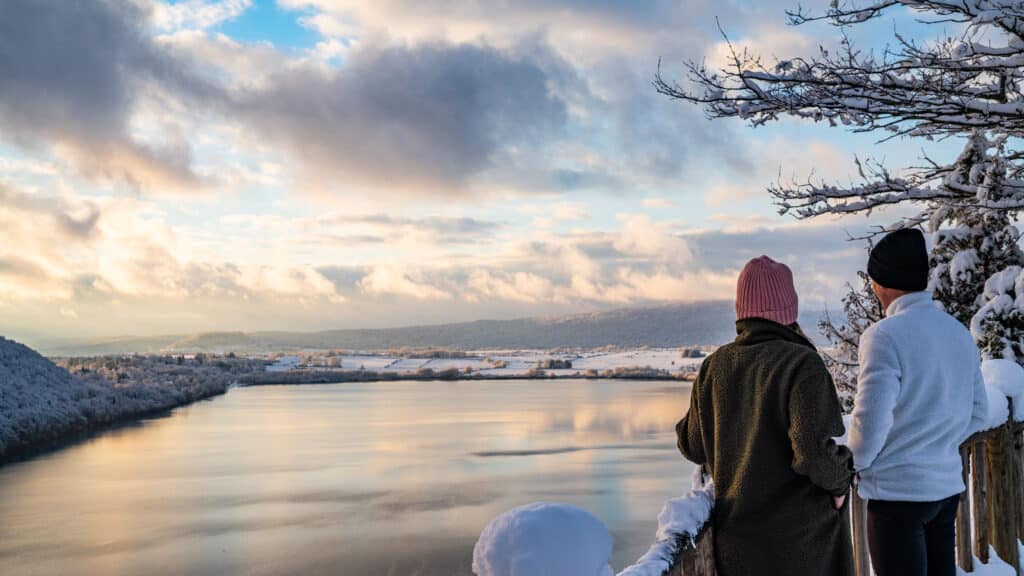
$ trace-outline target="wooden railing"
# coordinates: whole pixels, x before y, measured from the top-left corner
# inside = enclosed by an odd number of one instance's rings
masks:
[[[1024,423],[1014,421],[1012,400],[1007,422],[997,428],[975,434],[962,444],[960,451],[963,464],[964,485],[968,487],[961,497],[956,523],[956,553],[958,565],[967,572],[974,571],[974,557],[988,563],[990,546],[1004,562],[1016,568],[1020,565],[1017,541],[1024,537]],[[694,541],[682,546],[672,568],[666,576],[715,576],[713,532],[709,522]],[[867,503],[854,492],[851,503],[852,533],[856,575],[867,576],[871,574],[867,538]]]
[[[960,452],[962,458],[964,483],[967,489],[961,496],[956,523],[956,553],[958,565],[967,572],[974,571],[974,557],[988,563],[990,546],[1002,560],[1016,569],[1020,564],[1017,541],[1024,538],[1024,437],[1024,423],[1015,422],[1013,416],[1013,404],[1011,399],[1008,421],[999,427],[975,434],[961,445]],[[865,520],[867,507],[855,496],[854,515],[854,538],[866,540]],[[868,553],[866,549],[857,550],[855,545],[859,576],[867,576]]]
[[[712,528],[710,522],[703,527],[696,539],[680,548],[680,553],[671,569],[665,576],[716,576],[715,557]]]

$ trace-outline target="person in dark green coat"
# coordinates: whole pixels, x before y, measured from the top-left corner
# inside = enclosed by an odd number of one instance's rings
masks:
[[[789,268],[764,256],[748,263],[740,276],[737,291],[737,338],[719,349],[704,361],[692,390],[690,411],[676,426],[679,449],[688,460],[707,467],[713,479],[715,499],[712,522],[718,576],[790,575],[797,576],[853,575],[854,570],[847,498],[854,472],[850,451],[833,440],[845,433],[839,401],[830,375],[816,349],[796,324],[798,300]]]

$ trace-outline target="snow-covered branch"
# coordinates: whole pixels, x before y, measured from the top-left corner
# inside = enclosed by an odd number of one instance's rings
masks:
[[[1021,93],[1024,71],[1024,4],[1006,1],[889,1],[875,2],[835,2],[825,14],[814,16],[799,9],[788,14],[793,25],[822,20],[845,27],[866,22],[899,5],[934,18],[925,23],[944,24],[952,20],[964,24],[966,33],[921,45],[897,35],[895,45],[881,54],[858,49],[846,35],[832,51],[822,47],[817,55],[765,63],[747,51],[734,53],[729,65],[717,71],[693,60],[685,64],[688,85],[664,78],[659,70],[654,82],[658,91],[670,97],[702,104],[711,118],[740,117],[758,126],[787,115],[849,126],[853,131],[886,133],[890,137],[901,135],[939,137],[980,129],[1020,134],[1024,126],[1024,98]]]

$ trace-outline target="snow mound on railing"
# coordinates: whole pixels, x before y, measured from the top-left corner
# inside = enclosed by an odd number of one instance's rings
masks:
[[[991,429],[1003,425],[1009,418],[1009,412],[1008,399],[1012,399],[1014,408],[1014,421],[1024,421],[1024,369],[1014,361],[1002,359],[990,359],[982,362],[982,372],[988,394],[988,418],[983,429]]]
[[[494,519],[482,532],[474,548],[473,557],[473,571],[478,576],[613,576],[613,571],[609,564],[612,550],[612,538],[603,522],[585,510],[570,505],[544,502],[525,505],[505,512]]]
[[[620,572],[617,576],[663,576],[671,567],[679,551],[680,543],[695,541],[700,531],[710,519],[714,501],[713,484],[710,480],[705,482],[699,469],[694,472],[693,490],[685,496],[667,501],[658,517],[659,524],[654,545],[633,565]]]

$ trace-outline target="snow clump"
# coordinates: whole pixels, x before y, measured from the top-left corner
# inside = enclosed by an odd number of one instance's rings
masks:
[[[478,576],[614,576],[609,561],[612,550],[612,538],[603,522],[585,510],[565,504],[540,502],[526,505],[504,512],[493,520],[482,532],[474,548],[473,557],[473,571]]]

